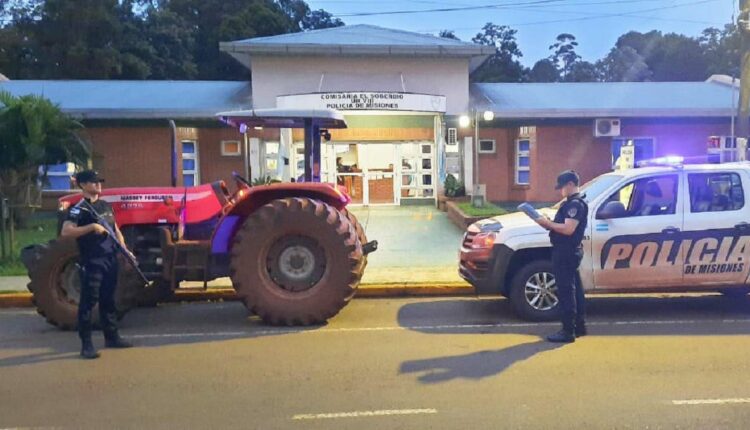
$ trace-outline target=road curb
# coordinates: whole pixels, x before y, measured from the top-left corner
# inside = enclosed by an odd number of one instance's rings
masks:
[[[387,298],[410,297],[453,296],[467,296],[476,294],[474,289],[466,284],[454,283],[443,283],[403,284],[396,283],[392,284],[371,284],[361,285],[357,291],[355,298]],[[199,289],[185,289],[177,291],[167,302],[229,301],[236,301],[238,298],[233,288],[211,288],[207,290]],[[0,308],[33,307],[32,294],[27,292],[19,293],[0,294]]]

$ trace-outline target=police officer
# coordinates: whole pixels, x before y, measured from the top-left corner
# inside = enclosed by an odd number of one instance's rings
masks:
[[[556,189],[561,191],[562,195],[565,199],[552,221],[545,217],[537,219],[538,224],[548,230],[552,245],[552,259],[562,319],[562,330],[546,338],[549,342],[566,343],[574,342],[576,338],[587,334],[585,323],[585,297],[578,273],[578,268],[583,256],[582,241],[587,224],[588,206],[583,196],[579,191],[579,175],[574,171],[568,170],[563,172],[558,176]]]
[[[78,312],[78,332],[82,343],[81,356],[87,359],[99,358],[99,354],[94,347],[92,341],[92,310],[98,300],[100,320],[105,339],[105,346],[111,348],[127,348],[133,346],[119,335],[116,323],[115,291],[118,275],[117,251],[113,240],[102,225],[96,221],[100,215],[112,228],[124,245],[123,237],[115,222],[112,206],[100,199],[102,179],[96,171],[87,170],[75,174],[76,183],[83,190],[83,199],[70,210],[67,220],[63,224],[61,236],[76,238],[80,252],[79,263],[80,269],[81,291]]]

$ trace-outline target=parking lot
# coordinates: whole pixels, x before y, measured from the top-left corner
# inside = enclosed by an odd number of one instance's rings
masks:
[[[750,299],[732,300],[717,295],[600,297],[590,299],[590,335],[564,347],[543,342],[542,336],[558,328],[554,323],[523,323],[512,316],[509,304],[503,299],[450,298],[434,299],[356,299],[325,327],[301,328],[268,327],[251,317],[240,303],[177,304],[133,311],[122,322],[123,333],[138,345],[130,350],[104,350],[101,359],[92,362],[79,360],[76,333],[56,331],[30,309],[0,310],[0,428],[373,428],[745,428],[750,416],[750,388],[747,383],[750,349]]]

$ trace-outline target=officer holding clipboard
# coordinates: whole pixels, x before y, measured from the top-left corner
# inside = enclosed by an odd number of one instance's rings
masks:
[[[563,172],[558,176],[556,189],[560,191],[564,199],[553,220],[543,216],[534,217],[534,214],[520,207],[541,226],[548,230],[552,246],[552,260],[562,321],[562,329],[558,332],[547,337],[547,341],[559,343],[569,343],[574,342],[576,338],[587,334],[585,323],[585,297],[578,273],[578,268],[583,256],[582,242],[587,223],[588,213],[588,206],[579,190],[580,179],[576,171],[568,170]]]

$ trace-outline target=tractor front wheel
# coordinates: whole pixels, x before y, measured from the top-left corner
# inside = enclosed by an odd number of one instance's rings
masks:
[[[323,202],[306,198],[288,198],[270,202],[248,217],[234,238],[231,255],[231,275],[234,288],[249,310],[257,314],[267,323],[274,325],[307,325],[323,323],[338,313],[354,295],[362,274],[362,245],[353,226],[346,214]]]

